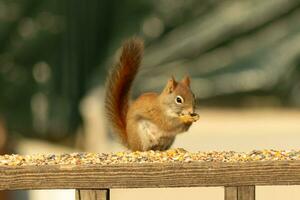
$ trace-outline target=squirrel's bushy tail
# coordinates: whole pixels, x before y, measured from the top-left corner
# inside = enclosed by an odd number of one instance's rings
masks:
[[[124,42],[119,60],[111,70],[107,80],[105,102],[105,108],[107,117],[109,122],[113,127],[115,131],[119,134],[123,142],[126,144],[127,140],[126,125],[126,116],[128,111],[130,96],[130,91],[132,83],[137,73],[142,59],[144,48],[143,40],[137,38],[133,38]]]

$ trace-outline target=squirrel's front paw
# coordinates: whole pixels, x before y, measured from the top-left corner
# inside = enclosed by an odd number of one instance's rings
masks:
[[[193,114],[190,114],[186,115],[188,114],[183,114],[179,115],[180,120],[184,123],[192,123],[197,121],[197,119],[198,121],[200,117],[199,116],[197,113],[191,113]]]

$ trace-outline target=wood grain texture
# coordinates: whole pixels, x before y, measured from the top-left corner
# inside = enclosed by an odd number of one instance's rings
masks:
[[[238,187],[225,187],[224,192],[225,192],[224,195],[224,199],[227,200],[238,200]]]
[[[45,166],[38,166],[0,167],[0,190],[31,189],[88,189],[111,188],[147,188],[170,187],[189,187],[212,186],[237,186],[260,185],[300,185],[300,161],[272,161],[264,162],[233,163],[214,162],[174,163],[129,164],[109,165],[93,165],[63,166],[59,165]]]
[[[255,200],[255,186],[239,186],[238,189],[238,200]]]
[[[75,198],[77,200],[109,200],[110,198],[110,193],[109,189],[101,189],[85,190],[81,190],[77,189],[75,195],[76,193]]]
[[[225,187],[225,192],[224,199],[227,200],[255,200],[255,186],[238,186],[236,187]]]

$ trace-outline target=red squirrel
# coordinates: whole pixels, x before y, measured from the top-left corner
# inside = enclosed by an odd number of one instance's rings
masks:
[[[141,63],[144,49],[144,44],[142,39],[136,38],[132,38],[124,42],[119,60],[111,70],[106,84],[105,109],[109,123],[119,135],[125,146],[134,151],[161,150],[167,150],[172,144],[177,134],[187,131],[193,123],[199,119],[199,115],[195,112],[195,97],[190,88],[190,79],[187,75],[179,83],[172,77],[168,81],[165,87],[161,93],[144,93],[135,100],[131,102],[130,95],[130,89]]]

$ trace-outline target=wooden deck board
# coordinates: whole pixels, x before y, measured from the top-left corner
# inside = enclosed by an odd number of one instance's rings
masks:
[[[150,188],[173,187],[197,187],[220,186],[237,186],[260,185],[300,185],[300,161],[261,161],[259,162],[228,163],[220,162],[166,163],[132,164],[108,165],[60,165],[5,167],[0,167],[0,190],[35,189],[88,189],[111,188]]]

